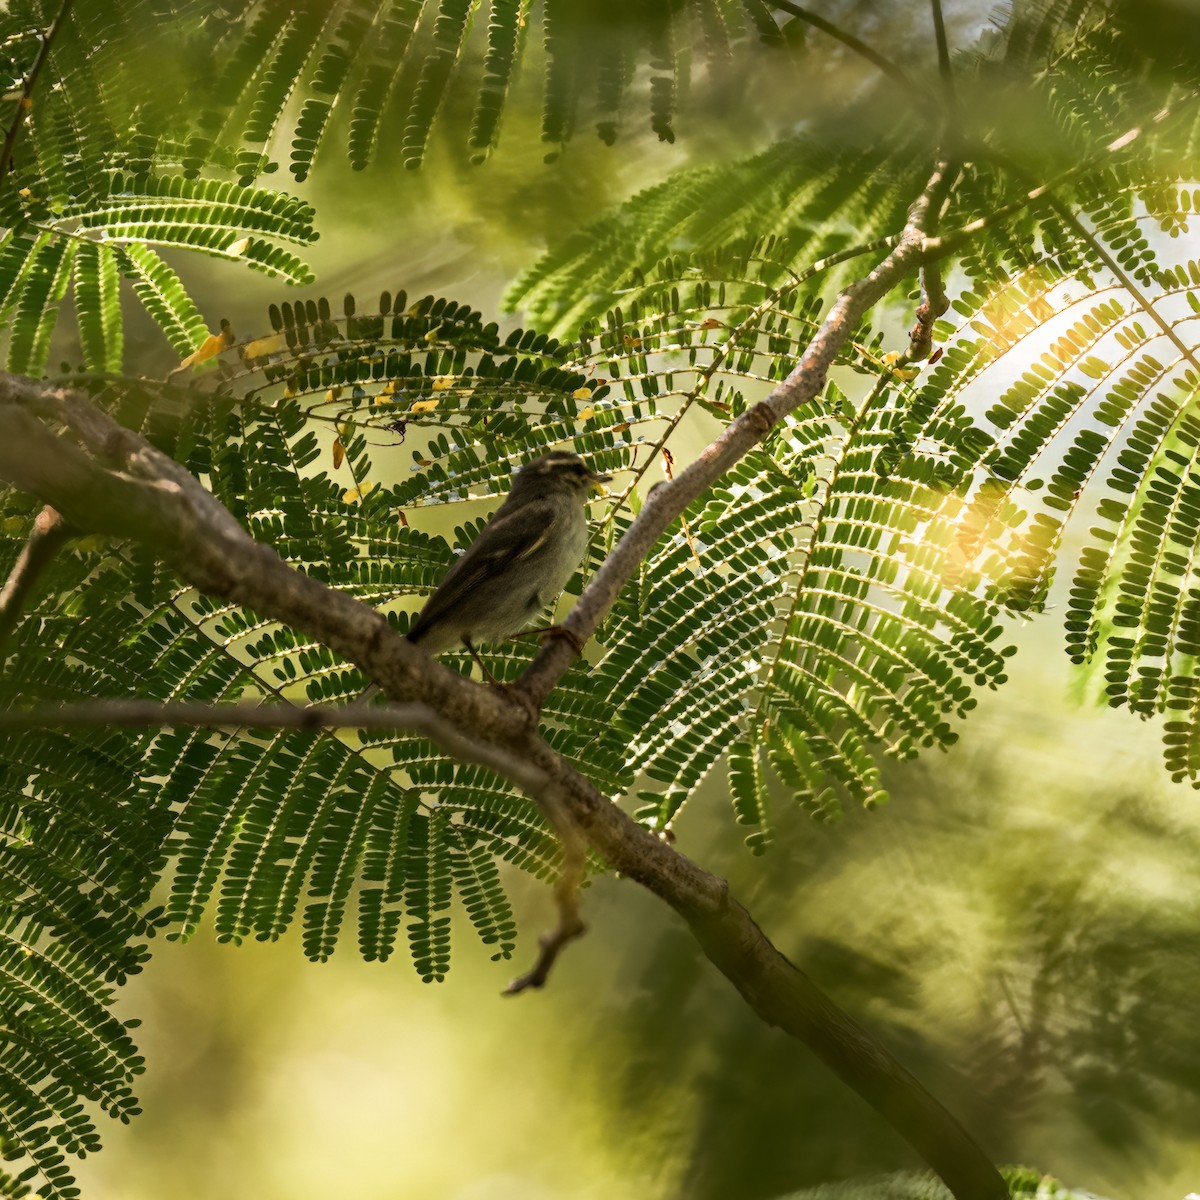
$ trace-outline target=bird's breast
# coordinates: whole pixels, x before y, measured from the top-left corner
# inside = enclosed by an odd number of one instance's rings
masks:
[[[550,596],[562,590],[580,565],[587,546],[588,529],[585,513],[581,509],[572,511],[566,519],[563,534],[557,541],[547,564],[547,591]]]

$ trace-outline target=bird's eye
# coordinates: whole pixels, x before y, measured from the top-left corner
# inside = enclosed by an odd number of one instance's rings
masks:
[[[581,477],[589,474],[587,467],[581,463],[577,463],[573,465],[573,469],[576,474]]]

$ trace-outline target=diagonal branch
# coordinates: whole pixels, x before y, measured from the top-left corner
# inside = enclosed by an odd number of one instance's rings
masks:
[[[546,776],[519,758],[490,743],[469,737],[424,704],[393,705],[298,706],[252,702],[220,704],[113,699],[0,711],[0,732],[47,728],[84,728],[99,727],[156,728],[192,727],[218,729],[265,730],[411,729],[425,736],[453,758],[490,768],[533,794],[545,786]]]
[[[923,111],[928,107],[929,97],[900,66],[875,50],[853,34],[810,10],[788,0],[773,0],[773,6],[823,32],[875,66],[883,75],[897,83],[917,102],[917,111]]]
[[[924,261],[927,223],[937,214],[957,168],[946,162],[938,164],[925,189],[910,210],[909,219],[894,248],[868,274],[852,283],[838,295],[819,329],[790,375],[765,398],[731,423],[682,473],[652,490],[640,512],[595,575],[562,625],[582,643],[591,637],[653,545],[677,517],[752,448],[760,443],[785,416],[816,397],[824,386],[828,371],[868,310]],[[517,684],[538,709],[570,665],[574,654],[566,638],[545,645]]]

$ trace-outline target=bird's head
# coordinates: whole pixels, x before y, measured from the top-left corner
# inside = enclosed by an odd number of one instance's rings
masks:
[[[610,480],[612,476],[594,473],[578,455],[565,451],[555,451],[528,462],[515,476],[511,493],[512,497],[531,499],[549,495],[571,495],[585,499],[594,491],[600,490],[602,484]]]

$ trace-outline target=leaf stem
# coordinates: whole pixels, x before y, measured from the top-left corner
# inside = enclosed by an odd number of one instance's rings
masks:
[[[73,6],[74,0],[63,0],[62,5],[50,29],[41,35],[41,45],[29,72],[26,76],[15,114],[6,134],[3,147],[0,151],[0,192],[6,182],[12,168],[13,154],[27,112],[32,105],[32,96],[40,74],[49,56],[50,50]]]

